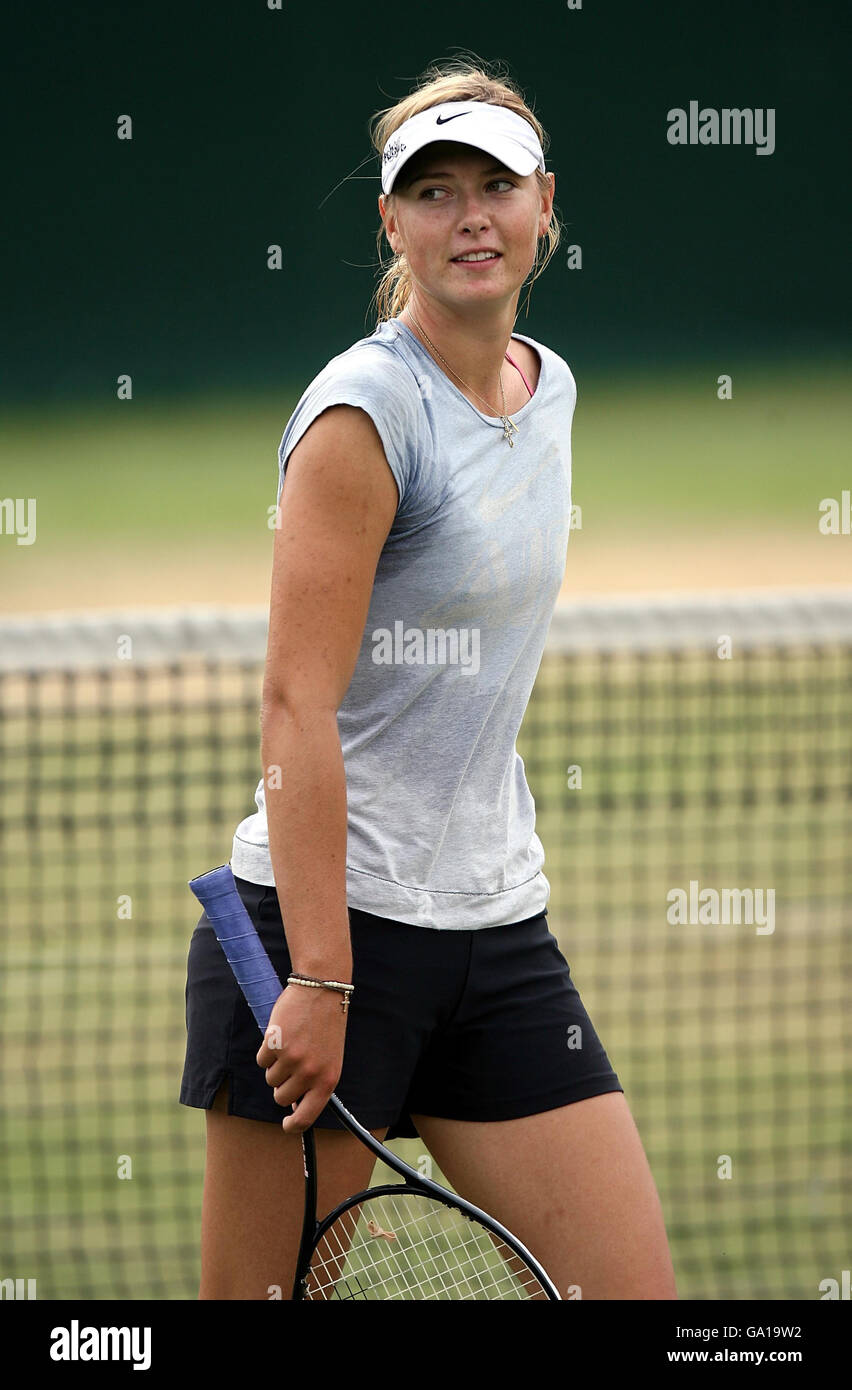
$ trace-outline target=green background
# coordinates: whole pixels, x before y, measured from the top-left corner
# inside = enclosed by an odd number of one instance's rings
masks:
[[[846,353],[849,338],[838,306],[849,287],[845,198],[847,89],[843,5],[721,1],[713,6],[586,2],[580,11],[550,0],[527,11],[505,0],[465,7],[444,3],[388,10],[342,5],[176,5],[132,2],[116,6],[40,6],[13,19],[3,88],[13,128],[2,339],[4,396],[45,401],[112,394],[118,372],[132,372],[137,397],[238,384],[255,389],[309,379],[330,357],[369,330],[379,183],[366,126],[373,112],[404,95],[427,63],[463,48],[508,64],[544,123],[566,240],[518,327],[556,348],[581,376],[593,366],[713,359],[721,372],[733,358],[766,353],[772,358]],[[692,100],[713,107],[776,108],[776,151],[759,157],[754,148],[669,146],[665,113]],[[275,242],[283,248],[283,270],[266,269],[266,247]],[[567,270],[565,246],[583,246],[583,271]],[[116,120],[123,113],[133,117],[133,141],[116,139]]]

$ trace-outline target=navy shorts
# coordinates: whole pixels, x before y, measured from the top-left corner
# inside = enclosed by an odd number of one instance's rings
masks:
[[[474,930],[438,930],[391,920],[349,907],[355,991],[348,1012],[342,1073],[334,1092],[367,1129],[388,1128],[388,1139],[417,1136],[412,1113],[471,1121],[503,1121],[545,1111],[605,1092],[623,1090],[574,986],[567,963],[547,926],[546,911],[518,923]],[[229,1113],[281,1124],[286,1109],[277,1104],[256,1057],[262,1038],[205,913],[190,938],[186,994],[187,1047],[180,1096],[182,1104],[209,1109],[222,1082],[227,1078]],[[282,980],[291,967],[276,889],[236,879],[237,889]],[[326,1108],[315,1123],[321,1128],[341,1128],[340,1120]]]

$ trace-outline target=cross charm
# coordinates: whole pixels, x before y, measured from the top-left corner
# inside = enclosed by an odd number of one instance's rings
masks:
[[[508,441],[511,447],[515,447],[511,432],[518,433],[518,427],[506,414],[501,417],[504,428],[504,439]]]

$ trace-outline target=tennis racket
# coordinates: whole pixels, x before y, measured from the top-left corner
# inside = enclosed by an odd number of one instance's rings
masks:
[[[293,1292],[293,1300],[527,1299],[561,1301],[561,1296],[541,1265],[512,1233],[480,1209],[415,1170],[374,1137],[332,1093],[328,1104],[350,1132],[403,1181],[378,1185],[347,1198],[319,1222],[316,1214],[317,1172],[313,1129],[302,1133],[305,1182],[304,1222]],[[189,886],[203,907],[262,1033],[266,1030],[273,1007],[283,988],[238,892],[230,865],[223,865],[189,881]]]

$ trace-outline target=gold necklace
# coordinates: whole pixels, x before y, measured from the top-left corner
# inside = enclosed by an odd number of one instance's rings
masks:
[[[428,337],[409,307],[409,312],[416,327],[433,351],[453,375],[469,390],[493,411],[494,407],[483,398],[456,373]],[[514,443],[511,432],[519,433],[519,428],[506,412],[506,403],[502,380],[502,368],[499,374],[500,385],[503,407],[503,412],[498,412],[502,421],[504,432],[503,438],[513,447]]]

